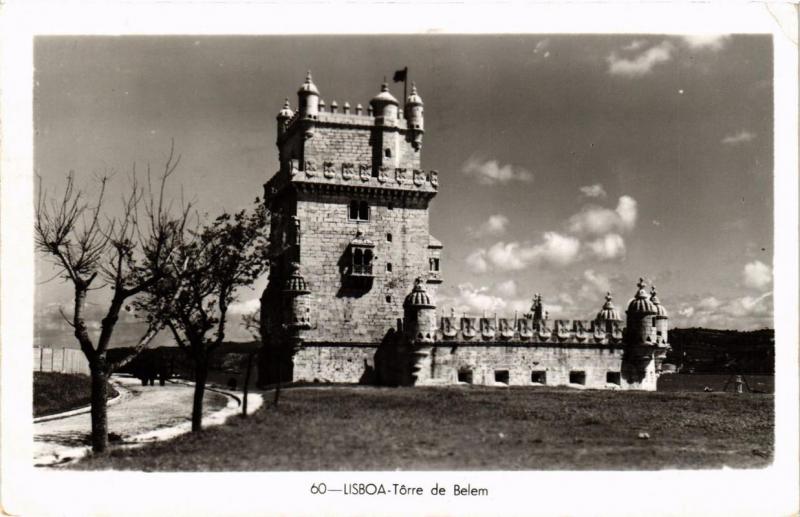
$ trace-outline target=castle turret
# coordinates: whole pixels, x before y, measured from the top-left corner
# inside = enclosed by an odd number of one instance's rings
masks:
[[[656,321],[657,309],[646,292],[644,280],[640,278],[637,285],[638,289],[636,295],[630,302],[626,311],[627,319],[627,327],[624,334],[624,353],[622,365],[622,375],[625,382],[624,386],[630,389],[638,389],[655,390],[658,376],[657,359],[661,351],[656,338]]]
[[[282,292],[284,297],[286,314],[284,320],[286,329],[291,333],[297,333],[299,336],[299,331],[310,329],[311,325],[309,302],[308,300],[310,292],[304,278],[300,272],[300,265],[293,261],[290,265],[290,275],[286,280]]]
[[[655,328],[657,341],[661,343],[668,343],[668,320],[669,320],[667,311],[658,298],[656,288],[653,284],[651,288],[651,297],[650,299],[655,309]]]
[[[433,343],[435,337],[436,325],[436,307],[430,298],[424,287],[424,279],[420,277],[415,280],[415,284],[411,293],[406,297],[403,305],[404,309],[404,316],[403,325],[407,340],[412,343]]]
[[[424,130],[424,116],[423,118],[424,107],[423,102],[416,89],[416,85],[412,83],[411,93],[406,100],[404,110],[404,114],[407,121],[409,132],[414,149],[418,151],[421,147]]]
[[[285,133],[287,129],[288,125],[294,114],[290,106],[289,100],[287,97],[282,108],[278,113],[276,117],[277,123],[277,130],[278,138],[282,137]]]
[[[374,97],[370,102],[377,125],[395,125],[398,117],[399,103],[397,100],[389,91],[388,83],[384,82],[381,87],[381,92]]]
[[[313,119],[317,118],[319,111],[319,105],[320,95],[316,86],[313,82],[311,73],[309,70],[305,81],[298,90],[298,110],[300,118],[309,119]]]
[[[641,277],[637,285],[638,289],[634,297],[629,303],[626,313],[627,319],[627,327],[626,332],[627,338],[631,344],[648,343],[655,343],[655,323],[656,307],[652,302],[646,290],[644,281]]]

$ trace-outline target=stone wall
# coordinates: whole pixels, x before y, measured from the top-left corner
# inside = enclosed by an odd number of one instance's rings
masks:
[[[590,388],[608,388],[607,373],[617,374],[621,373],[623,352],[622,347],[593,347],[538,344],[530,346],[505,346],[501,343],[486,345],[448,347],[438,345],[420,349],[415,384],[454,384],[459,382],[459,372],[462,376],[462,381],[480,385],[512,385],[525,386],[542,384],[551,386],[570,385],[580,385]],[[571,371],[577,378],[569,379]]]
[[[329,160],[337,162],[366,163],[371,163],[373,159],[372,148],[370,141],[371,132],[369,128],[351,127],[347,128],[331,127],[316,127],[314,131],[314,136],[305,142],[304,160],[314,160],[321,165],[323,161]]]
[[[307,341],[353,342],[358,341],[380,343],[389,330],[397,328],[397,321],[403,317],[403,301],[417,277],[426,275],[429,268],[429,244],[427,203],[424,199],[399,200],[394,202],[380,201],[366,197],[316,193],[312,195],[301,195],[297,203],[297,215],[301,223],[301,234],[299,258],[303,274],[310,290],[309,301],[314,328],[303,332],[303,339]],[[372,264],[373,278],[368,282],[352,283],[345,273],[349,263],[348,247],[359,230],[374,243]],[[349,204],[352,199],[370,201],[369,221],[360,222],[349,219]]]
[[[410,370],[416,378],[402,383],[420,385],[442,385],[462,383],[492,386],[568,386],[601,389],[613,388],[624,389],[654,389],[655,376],[647,376],[643,383],[629,384],[623,372],[623,348],[603,346],[597,347],[534,344],[523,346],[505,346],[501,343],[484,344],[468,346],[446,346],[439,343],[432,346],[416,349],[414,365]],[[294,381],[356,383],[372,384],[381,380],[375,373],[383,369],[378,356],[378,345],[340,346],[325,343],[307,343],[294,356]],[[394,362],[402,359],[390,354],[387,360]]]
[[[375,357],[378,345],[345,346],[332,346],[328,344],[317,346],[312,344],[304,346],[295,353],[293,360],[293,381],[373,384],[375,380]]]

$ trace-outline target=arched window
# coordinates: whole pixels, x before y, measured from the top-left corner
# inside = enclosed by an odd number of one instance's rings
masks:
[[[364,258],[363,262],[364,266],[367,271],[365,272],[371,273],[373,254],[372,250],[368,249],[364,252]]]
[[[353,253],[353,260],[354,272],[359,273],[359,269],[363,266],[364,261],[363,252],[360,248],[356,248]]]

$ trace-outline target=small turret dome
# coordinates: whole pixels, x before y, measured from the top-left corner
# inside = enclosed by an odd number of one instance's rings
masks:
[[[651,295],[650,299],[652,303],[655,307],[656,314],[657,316],[667,318],[668,316],[668,312],[660,302],[658,298],[655,285],[651,286]]]
[[[597,314],[596,321],[621,321],[619,312],[615,306],[612,301],[612,297],[610,292],[608,292],[605,297],[606,301],[601,311]]]
[[[306,95],[313,94],[319,96],[319,92],[316,86],[313,82],[311,72],[309,69],[304,83],[300,87],[298,91],[298,95]]]
[[[302,294],[306,294],[310,293],[308,287],[304,278],[300,272],[300,265],[296,262],[292,262],[290,266],[291,269],[290,276],[285,280],[283,292],[287,293]]]
[[[646,285],[641,277],[636,287],[639,288],[634,298],[630,302],[627,309],[627,313],[630,315],[656,314],[656,310],[655,306],[651,301],[645,289]]]
[[[286,98],[282,109],[278,112],[277,118],[282,119],[290,119],[294,116],[294,112],[292,110],[290,106],[289,100],[290,99]]]
[[[386,104],[393,104],[399,107],[399,102],[389,91],[388,83],[384,82],[381,87],[381,92],[374,97],[370,102],[377,114],[379,106],[382,106]]]
[[[412,81],[412,87],[410,95],[406,98],[406,106],[419,105],[423,105],[423,102],[421,98],[418,94],[417,89],[414,83]]]
[[[404,300],[404,307],[409,308],[415,307],[420,308],[433,308],[435,307],[430,298],[423,285],[423,278],[416,278],[413,290]]]

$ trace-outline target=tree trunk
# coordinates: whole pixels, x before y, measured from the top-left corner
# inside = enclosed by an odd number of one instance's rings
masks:
[[[251,352],[248,356],[246,371],[244,382],[243,391],[242,414],[246,419],[247,415],[248,397],[249,385],[251,377],[252,367],[254,356],[257,352]]]
[[[192,432],[199,432],[202,428],[203,404],[204,394],[208,371],[208,361],[205,355],[198,354],[195,364],[195,376],[195,384],[192,414]]]
[[[108,380],[108,374],[102,366],[93,365],[90,370],[91,374],[91,440],[93,453],[102,453],[108,450],[107,396],[108,396],[107,384]]]
[[[279,348],[275,355],[276,360],[275,361],[276,383],[275,387],[273,404],[277,407],[279,401],[281,384],[282,380],[281,375],[282,371],[281,364],[281,354]]]

